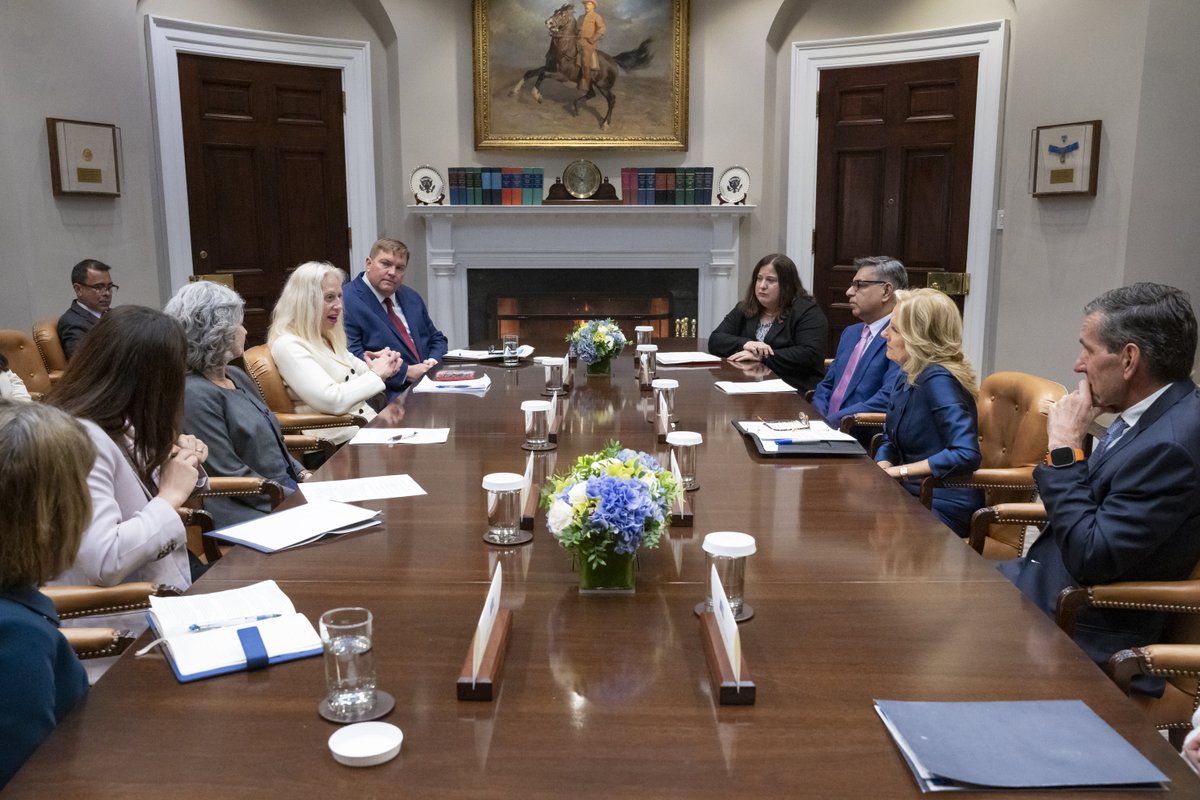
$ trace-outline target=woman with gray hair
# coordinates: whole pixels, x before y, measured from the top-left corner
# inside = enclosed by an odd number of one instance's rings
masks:
[[[242,355],[247,333],[242,324],[244,300],[233,290],[207,280],[184,285],[166,305],[164,312],[182,324],[188,343],[183,430],[209,445],[206,470],[211,476],[267,478],[281,484],[288,495],[311,474],[287,452],[278,423],[263,401],[250,376],[228,363]],[[211,497],[204,502],[219,528],[270,513],[269,500],[259,495],[247,497]]]

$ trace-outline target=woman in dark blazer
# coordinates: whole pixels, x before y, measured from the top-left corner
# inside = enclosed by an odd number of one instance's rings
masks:
[[[760,260],[754,269],[745,298],[729,313],[708,338],[709,352],[738,365],[763,364],[789,384],[803,390],[814,389],[823,376],[824,353],[827,343],[828,321],[802,285],[794,262],[784,254],[771,254]]]
[[[922,478],[932,475],[941,478],[973,471],[981,464],[975,396],[977,389],[975,372],[963,354],[961,343],[961,315],[951,298],[935,289],[900,290],[891,323],[882,333],[887,342],[887,357],[901,366],[904,374],[897,381],[886,416],[883,440],[875,458],[890,476],[899,479],[911,494],[917,495]],[[967,536],[972,512],[984,504],[983,493],[976,489],[942,488],[934,489],[933,512],[958,535]]]

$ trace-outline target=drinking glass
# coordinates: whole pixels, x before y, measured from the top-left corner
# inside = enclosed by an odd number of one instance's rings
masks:
[[[518,353],[519,341],[519,335],[509,333],[502,335],[501,339],[502,343],[503,363],[504,366],[515,366],[519,364],[519,357]]]
[[[545,388],[542,394],[549,395],[564,392],[563,379],[565,359],[554,357],[546,357],[541,359],[545,372]]]
[[[373,712],[377,703],[376,674],[373,659],[373,617],[369,610],[359,607],[345,607],[329,610],[322,614],[319,621],[320,636],[323,643],[328,705],[334,716],[343,721],[355,720]]]
[[[652,342],[653,326],[635,326],[635,344],[639,346],[650,344]]]
[[[730,604],[730,610],[738,621],[748,619],[754,613],[744,601],[744,580],[746,559],[756,551],[756,544],[753,537],[745,533],[729,531],[721,531],[706,534],[702,546],[706,555],[705,572],[706,597],[703,606],[703,611],[712,611],[713,605],[710,577],[713,566],[715,567]]]
[[[656,377],[657,345],[649,344],[639,344],[636,349],[638,356],[638,376],[639,384],[642,389],[649,389]]]
[[[551,402],[543,400],[529,400],[521,402],[521,409],[524,414],[524,421],[525,441],[522,447],[527,450],[546,450],[553,449],[557,446],[549,441],[549,431]]]
[[[674,431],[667,434],[667,442],[671,447],[672,452],[678,465],[681,478],[681,487],[687,491],[693,491],[699,488],[696,478],[696,447],[702,443],[703,439],[701,433],[686,431]]]
[[[674,407],[675,390],[679,387],[679,382],[674,379],[656,379],[651,382],[655,395],[655,414],[665,404],[668,422],[675,422],[677,418]]]
[[[488,531],[482,538],[490,544],[508,545],[524,543],[532,538],[530,534],[520,529],[521,515],[521,493],[524,486],[524,475],[503,472],[486,474],[482,480],[482,486],[487,492]]]

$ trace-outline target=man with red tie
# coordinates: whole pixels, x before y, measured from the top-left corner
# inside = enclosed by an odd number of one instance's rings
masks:
[[[906,269],[900,261],[887,256],[854,259],[857,271],[846,292],[853,315],[860,320],[859,324],[847,327],[842,334],[834,361],[815,390],[812,403],[832,427],[837,427],[843,417],[863,412],[884,412],[888,409],[891,390],[902,370],[898,364],[887,359],[885,343],[880,334],[889,323],[895,303],[895,291],[908,288]]]
[[[344,322],[348,348],[356,356],[363,358],[365,352],[377,352],[390,349],[401,354],[405,366],[384,383],[392,396],[419,380],[440,362],[448,347],[446,336],[432,323],[423,300],[417,292],[402,284],[409,260],[409,248],[397,239],[381,238],[372,246],[362,274],[344,285]]]

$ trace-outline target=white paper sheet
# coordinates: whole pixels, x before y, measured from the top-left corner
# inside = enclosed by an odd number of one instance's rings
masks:
[[[314,500],[333,500],[345,502],[415,496],[427,494],[409,475],[386,475],[351,479],[327,481],[310,481],[299,484],[300,490],[311,506]]]
[[[795,388],[790,386],[780,378],[771,380],[748,382],[718,381],[714,384],[724,392],[735,395],[746,394],[798,392]]]
[[[306,494],[309,503],[215,531],[212,536],[270,553],[312,541],[330,533],[344,533],[378,524],[379,512],[335,501],[330,498],[321,499]],[[303,488],[321,484],[301,484]]]
[[[499,360],[503,357],[502,351],[459,349],[447,351],[445,358],[453,360],[472,360],[476,361]],[[517,348],[517,353],[520,358],[528,358],[536,351],[531,345],[522,345]]]
[[[718,363],[722,361],[720,357],[707,353],[697,351],[681,352],[661,352],[657,352],[657,365],[701,364]]]
[[[427,374],[410,391],[414,393],[434,393],[469,394],[481,396],[487,392],[492,382],[488,374],[476,379],[437,383],[433,382]]]
[[[449,428],[362,428],[349,443],[354,445],[377,444],[438,444],[448,442]]]

